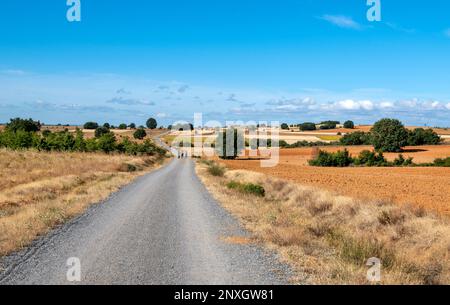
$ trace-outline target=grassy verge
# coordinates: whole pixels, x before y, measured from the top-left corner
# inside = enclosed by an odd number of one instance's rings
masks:
[[[2,149],[0,153],[0,257],[27,245],[38,236],[44,234],[54,227],[83,212],[89,205],[104,200],[111,194],[137,177],[161,165],[164,161],[163,157],[152,156],[140,157],[121,155],[109,155],[98,153],[49,153],[30,151],[13,151]]]
[[[384,201],[364,202],[341,196],[337,196],[326,191],[299,185],[253,172],[238,170],[228,171],[221,177],[209,175],[207,164],[198,163],[197,172],[206,187],[223,206],[239,218],[249,231],[253,233],[256,241],[278,251],[286,262],[290,263],[297,272],[293,281],[297,283],[318,284],[369,284],[366,277],[368,269],[366,265],[369,258],[378,257],[382,262],[381,276],[381,284],[450,284],[450,262],[449,258],[450,236],[449,219],[426,213],[423,209],[395,205]],[[264,191],[264,197],[248,192],[242,192],[241,187],[229,187],[230,184],[237,185],[259,185]]]

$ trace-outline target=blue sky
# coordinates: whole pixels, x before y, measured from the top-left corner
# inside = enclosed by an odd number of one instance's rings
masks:
[[[205,120],[276,120],[292,123],[330,119],[342,120],[353,119],[357,123],[370,123],[382,117],[396,117],[408,124],[450,127],[450,2],[441,0],[420,1],[382,0],[382,22],[368,22],[366,0],[235,1],[173,0],[81,0],[82,22],[69,23],[66,18],[66,0],[2,0],[0,6],[0,122],[6,122],[11,117],[32,117],[48,123],[65,123],[78,124],[88,120],[113,123],[128,122],[142,123],[151,115],[166,125],[178,120],[193,120],[193,112],[202,112]]]

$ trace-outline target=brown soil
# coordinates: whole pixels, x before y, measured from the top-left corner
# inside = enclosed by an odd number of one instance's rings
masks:
[[[221,160],[229,169],[244,169],[259,172],[277,177],[294,181],[301,184],[319,187],[344,195],[362,199],[374,199],[391,201],[401,204],[411,204],[433,210],[443,214],[450,215],[450,168],[422,167],[390,168],[321,168],[308,166],[307,162],[311,157],[313,149],[309,148],[301,148],[297,149],[285,149],[280,152],[280,162],[275,168],[262,168],[259,160]],[[450,145],[426,146],[413,148],[421,150],[415,152],[411,147],[409,152],[403,154],[407,157],[414,157],[414,162],[431,162],[436,158],[450,157]],[[370,147],[347,147],[352,154],[356,154],[365,149],[370,149]],[[385,156],[391,160],[399,155],[390,153]],[[335,151],[343,147],[328,147],[324,150]]]

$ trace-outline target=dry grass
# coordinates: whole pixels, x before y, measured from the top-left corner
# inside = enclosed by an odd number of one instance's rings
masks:
[[[159,165],[163,161],[152,157],[133,157],[121,155],[113,155],[78,153],[47,153],[28,151],[21,152],[5,150],[0,150],[0,256],[25,246],[38,236],[44,234],[53,227],[84,211],[91,204],[106,199],[110,194],[131,181],[136,177]]]
[[[281,253],[282,257],[293,266],[297,273],[293,281],[297,283],[322,284],[369,284],[366,278],[368,268],[365,264],[370,257],[379,257],[382,262],[382,284],[450,284],[450,229],[448,218],[429,214],[423,209],[396,205],[383,201],[364,202],[311,187],[303,186],[267,176],[263,174],[240,170],[228,171],[224,177],[214,177],[208,174],[205,163],[198,163],[197,171],[203,182],[210,191],[230,212],[239,217],[248,230],[254,234],[254,238]],[[242,183],[256,183],[264,187],[266,194],[264,198],[240,193],[225,187],[229,181],[238,181]]]

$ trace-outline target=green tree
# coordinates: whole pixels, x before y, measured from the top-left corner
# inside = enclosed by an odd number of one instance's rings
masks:
[[[118,128],[121,130],[123,130],[127,129],[127,124],[123,123],[121,124],[120,124]]]
[[[129,123],[129,128],[132,129],[136,129],[136,124],[135,123],[131,123],[130,125]]]
[[[102,127],[98,127],[95,131],[95,137],[98,138],[105,134],[110,132],[111,131],[107,128],[103,126]]]
[[[430,129],[417,128],[412,131],[408,131],[408,145],[412,146],[429,145],[436,145],[440,143],[442,141],[439,135],[431,129]]]
[[[111,132],[110,132],[103,135],[99,138],[98,139],[98,149],[106,153],[108,153],[113,152],[116,148],[116,140],[115,135]]]
[[[306,122],[301,124],[300,123],[299,127],[301,131],[311,131],[316,130],[316,124],[314,124],[316,123]]]
[[[354,129],[355,126],[353,121],[347,120],[349,121],[344,122],[344,123],[343,127],[347,129]]]
[[[30,119],[13,118],[15,119],[10,119],[10,121],[6,126],[6,130],[8,131],[15,132],[19,131],[32,132],[36,132],[40,130],[41,128],[41,123],[38,121],[33,121],[30,117]]]
[[[153,118],[149,118],[146,123],[146,126],[150,129],[156,129],[158,125],[156,120]]]
[[[145,130],[143,129],[137,129],[134,133],[133,135],[135,139],[139,139],[141,140],[147,136],[147,134]]]
[[[379,150],[385,152],[400,152],[402,147],[406,146],[408,142],[408,131],[399,120],[385,118],[375,123],[371,131],[373,144],[376,150]]]
[[[86,122],[83,127],[85,129],[94,130],[98,128],[99,127],[98,123],[94,122]]]
[[[285,130],[289,130],[289,125],[287,123],[283,123],[282,125],[281,123],[281,129]]]

